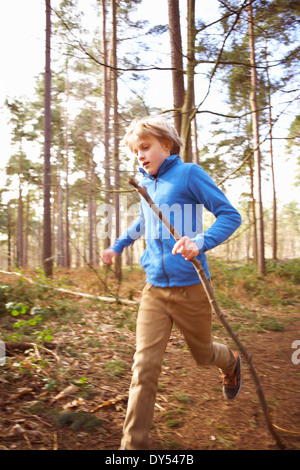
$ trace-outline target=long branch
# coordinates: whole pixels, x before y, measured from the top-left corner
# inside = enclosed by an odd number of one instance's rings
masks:
[[[100,301],[112,303],[116,303],[115,302],[126,305],[136,305],[137,303],[138,302],[132,300],[112,297],[105,297],[92,294],[88,294],[83,292],[79,292],[67,289],[57,287],[47,284],[47,287],[56,291],[76,296],[81,297],[92,299],[96,299]],[[17,272],[8,272],[1,270],[0,269],[0,273],[2,273],[8,275],[13,275],[20,276],[25,280],[32,284],[35,284],[33,280]]]

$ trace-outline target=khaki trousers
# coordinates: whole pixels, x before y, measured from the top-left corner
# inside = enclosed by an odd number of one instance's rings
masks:
[[[157,388],[163,356],[170,336],[173,323],[180,329],[190,350],[198,365],[215,365],[225,373],[235,370],[236,359],[233,353],[227,346],[211,341],[211,332],[212,310],[202,284],[182,287],[159,288],[146,283],[142,296],[137,320],[136,341],[136,349],[132,371],[132,380],[129,392],[128,406],[123,431],[121,447],[127,449],[141,450],[148,449],[148,433],[152,423]]]

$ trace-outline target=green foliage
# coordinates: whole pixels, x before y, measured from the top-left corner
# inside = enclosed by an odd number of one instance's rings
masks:
[[[115,360],[117,361],[112,361],[105,364],[104,373],[114,378],[121,377],[122,377],[128,368],[128,364],[125,362],[121,360]]]
[[[6,304],[6,308],[9,313],[13,316],[17,316],[21,314],[26,314],[27,312],[27,306],[22,303],[18,303],[10,302]]]
[[[264,329],[271,331],[280,331],[284,330],[285,324],[282,322],[281,322],[274,318],[270,317],[265,317],[260,320],[259,325]]]
[[[62,427],[69,427],[73,431],[82,431],[89,432],[101,427],[102,423],[100,419],[95,416],[91,415],[90,413],[84,412],[67,411],[61,413],[57,416],[56,421],[57,426]]]
[[[280,261],[275,261],[271,260],[267,262],[267,272],[272,273],[291,282],[295,284],[300,284],[300,259],[296,259],[284,262]]]
[[[4,285],[0,286],[0,314],[3,320],[6,328],[2,328],[2,335],[11,340],[20,340],[24,334],[27,340],[31,337],[40,341],[51,341],[53,338],[53,331],[48,327],[44,326],[47,321],[53,317],[67,317],[78,313],[78,305],[72,299],[59,297],[52,282],[42,274],[38,274],[33,284],[30,284],[25,280],[21,278],[14,282],[10,286]],[[14,334],[10,333],[11,327],[15,330]]]
[[[266,264],[267,270],[267,275],[263,276],[258,273],[255,264],[247,264],[241,265],[228,263],[214,259],[211,263],[211,272],[216,295],[218,299],[223,306],[228,308],[243,309],[243,296],[247,297],[247,294],[253,300],[261,305],[292,305],[299,300],[296,285],[299,284],[300,273],[300,263],[298,259],[285,262],[269,260]]]

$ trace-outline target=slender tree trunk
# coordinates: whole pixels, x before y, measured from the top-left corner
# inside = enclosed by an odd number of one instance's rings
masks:
[[[185,92],[184,85],[183,60],[182,44],[180,20],[179,0],[168,0],[169,31],[171,48],[171,63],[172,69],[173,95],[174,117],[174,125],[180,135],[181,130],[181,114],[184,101],[184,96]]]
[[[63,267],[65,266],[64,245],[64,239],[63,218],[63,190],[61,184],[61,175],[62,171],[61,158],[61,153],[58,149],[58,220],[57,224],[58,228],[57,233],[57,266]]]
[[[254,180],[253,159],[253,155],[251,155],[247,162],[249,168],[250,184],[250,204],[252,215],[252,225],[250,228],[250,240],[252,236],[252,244],[251,242],[252,250],[252,257],[255,264],[257,264],[258,255],[257,254],[258,248],[257,243],[257,239],[256,206],[254,186]],[[248,133],[248,129],[250,129],[250,123],[245,115],[245,127],[247,130],[247,138],[249,150],[251,149],[252,135],[250,131]],[[250,210],[249,213],[250,216]]]
[[[11,269],[11,235],[12,231],[11,226],[11,213],[10,200],[7,205],[7,230],[8,234],[7,241],[8,245],[7,246],[7,261],[8,271],[12,270]]]
[[[104,99],[104,134],[105,168],[105,202],[108,206],[111,202],[110,193],[111,188],[110,175],[110,128],[109,124],[110,112],[110,82],[108,70],[107,66],[103,66],[103,77]],[[103,53],[104,63],[108,65],[108,45],[106,27],[106,19],[107,15],[106,6],[106,0],[102,0],[102,31]],[[104,241],[104,248],[106,248],[110,245],[111,241],[111,235],[109,232],[107,237]],[[111,228],[111,221],[108,221],[107,229]],[[108,214],[111,214],[111,211],[108,211]]]
[[[272,181],[273,203],[273,214],[272,237],[272,256],[273,260],[277,260],[277,200],[276,194],[275,173],[274,166],[273,143],[273,135],[272,131],[273,125],[272,115],[271,98],[271,85],[270,80],[268,63],[267,56],[267,46],[266,48],[266,69],[268,88],[268,96],[269,118],[269,128],[270,150],[271,167]]]
[[[188,23],[187,27],[188,31],[187,46],[187,88],[185,93],[184,102],[182,110],[182,115],[181,130],[180,134],[184,142],[183,159],[186,162],[192,162],[191,129],[191,122],[194,109],[194,88],[195,58],[195,39],[196,35],[195,18],[195,0],[187,0],[188,10]]]
[[[21,182],[19,182],[19,189],[18,208],[17,229],[17,263],[18,267],[22,267],[24,263],[23,256],[24,255],[23,250],[24,245],[23,228],[23,202],[22,191]]]
[[[252,5],[250,4],[248,8],[249,30],[250,57],[251,69],[251,84],[250,103],[252,114],[253,140],[254,140],[254,152],[256,176],[257,208],[257,223],[258,235],[257,239],[258,243],[258,269],[261,274],[265,274],[266,272],[264,248],[264,232],[263,211],[262,198],[261,175],[261,154],[259,144],[259,120],[257,102],[257,76],[256,69],[255,46],[254,29],[253,24]]]
[[[269,112],[269,123],[270,129],[269,133],[270,137],[270,149],[271,167],[272,177],[273,199],[273,215],[272,236],[272,256],[273,260],[277,260],[277,205],[276,188],[275,181],[274,158],[273,154],[272,131],[272,120],[271,105],[270,103]]]
[[[51,204],[50,200],[51,192],[51,0],[46,0],[46,46],[45,57],[46,61],[45,68],[45,95],[44,138],[44,209],[43,232],[43,256],[44,270],[46,275],[51,277],[53,272],[52,246],[51,227]]]
[[[89,192],[89,202],[88,206],[89,220],[89,263],[94,266],[95,260],[94,225],[94,212],[95,214],[94,205],[94,198],[95,176],[95,166],[93,158],[93,153],[95,133],[95,110],[92,110],[92,121],[91,125],[92,133],[92,147],[89,164],[89,187],[90,185]]]
[[[114,200],[115,204],[116,222],[116,238],[120,236],[120,199],[118,191],[120,189],[119,152],[119,128],[118,105],[118,85],[117,62],[117,0],[112,0],[112,59],[113,72],[112,77],[113,109],[114,143],[114,173],[115,187],[116,191]],[[121,282],[121,271],[122,259],[119,255],[115,260],[115,266],[117,278]]]
[[[199,152],[198,141],[198,137],[197,118],[197,114],[196,114],[193,120],[193,127],[194,127],[193,131],[194,143],[194,162],[199,165]]]
[[[24,266],[27,267],[28,265],[29,244],[29,220],[30,214],[29,216],[30,208],[30,194],[29,189],[26,198],[26,206],[25,225],[25,231],[24,250]]]
[[[89,222],[88,224],[89,228],[88,232],[89,242],[89,264],[94,266],[94,226],[93,222],[94,210],[93,198],[92,189],[91,187],[90,191],[88,205],[88,218]]]
[[[66,68],[65,91],[66,99],[65,122],[65,228],[64,251],[64,266],[69,268],[71,264],[70,245],[70,238],[69,215],[69,118],[68,114],[69,92],[69,88],[68,65],[67,61]]]
[[[258,255],[257,230],[256,207],[254,191],[254,175],[252,157],[248,160],[248,161],[250,177],[250,189],[251,203],[253,222],[253,255],[254,263],[256,263],[257,265]]]

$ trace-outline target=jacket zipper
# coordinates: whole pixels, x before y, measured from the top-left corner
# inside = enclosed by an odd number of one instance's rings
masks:
[[[158,239],[161,247],[162,257],[162,268],[164,275],[167,280],[168,288],[169,286],[169,277],[165,269],[164,260],[164,250],[162,241],[159,237],[159,220],[158,222]],[[158,179],[156,176],[155,181],[155,190],[153,196],[153,201],[155,200],[155,196],[157,189],[157,183]]]

